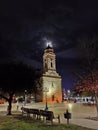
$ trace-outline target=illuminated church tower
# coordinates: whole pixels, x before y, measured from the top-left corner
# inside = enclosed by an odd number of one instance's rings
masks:
[[[56,72],[56,56],[54,52],[53,48],[48,45],[48,47],[44,50],[43,59],[43,74],[41,78],[42,80],[42,87],[43,89],[42,94],[43,92],[42,96],[43,94],[42,99],[44,103],[47,99],[47,102],[62,102],[62,93],[61,80],[62,80],[60,75]]]

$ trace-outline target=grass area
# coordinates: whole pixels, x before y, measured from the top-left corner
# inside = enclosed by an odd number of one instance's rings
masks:
[[[56,124],[52,125],[49,123],[48,124],[44,123],[42,122],[44,121],[37,120],[33,120],[35,119],[24,117],[26,116],[22,117],[19,113],[15,114],[14,114],[10,116],[3,115],[5,116],[0,116],[0,130],[93,130],[91,129],[90,129],[74,125],[70,124],[64,124],[66,125],[59,124],[61,125]]]

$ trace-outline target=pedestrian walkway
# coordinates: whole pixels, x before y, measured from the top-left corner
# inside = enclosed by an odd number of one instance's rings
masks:
[[[98,130],[98,121],[87,119],[70,119],[70,123],[73,124],[84,127],[93,129]],[[60,123],[65,124],[66,121],[62,120],[62,122]]]
[[[74,124],[88,128],[90,128],[98,130],[98,121],[87,119],[71,119],[71,123]]]
[[[64,117],[64,111],[66,111],[66,109],[70,109],[68,110],[70,111],[72,115],[72,119],[69,120],[70,123],[73,124],[84,127],[88,128],[92,128],[93,129],[98,130],[98,121],[93,120],[89,119],[85,119],[88,117],[92,117],[96,116],[97,112],[96,114],[96,109],[97,108],[88,106],[83,106],[83,104],[56,104],[53,106],[54,105],[49,105],[49,110],[51,110],[55,112],[56,113],[60,114],[61,118],[61,123],[63,124],[67,123],[67,121]],[[41,104],[40,107],[42,106]]]
[[[61,124],[66,124],[67,122],[67,121],[64,117],[64,112],[66,109],[67,108],[68,108],[72,115],[72,117],[69,121],[69,123],[84,127],[93,129],[98,130],[98,121],[93,120],[89,119],[87,119],[85,118],[90,116],[92,117],[96,115],[96,109],[93,107],[86,107],[81,105],[83,104],[70,104],[69,107],[65,104],[53,104],[55,105],[48,104],[49,111],[50,110],[51,110],[55,112],[56,114],[60,114],[61,120]],[[43,106],[45,105],[41,104],[33,104],[32,106],[33,108],[36,108],[43,109]],[[29,106],[26,107],[31,107],[31,106],[27,105]]]
[[[85,119],[88,117],[92,117],[96,116],[96,108],[94,107],[86,107],[81,104],[48,104],[48,106],[49,110],[54,112],[56,114],[60,114],[61,120],[61,124],[66,124],[67,122],[67,121],[64,117],[64,113],[66,110],[67,108],[69,111],[70,113],[71,111],[72,117],[69,121],[69,123],[84,127],[93,129],[98,130],[98,121],[93,120],[89,119]],[[33,104],[28,104],[24,107],[36,108],[40,109],[44,109],[45,105],[46,104],[40,103],[35,103]],[[13,106],[13,110],[16,110],[17,108],[16,104],[14,105]],[[3,110],[6,110],[6,106],[5,104],[5,108],[4,105],[2,106]],[[22,106],[22,104],[18,104],[20,105],[19,108],[19,110]],[[3,115],[3,114],[4,113],[0,114]]]

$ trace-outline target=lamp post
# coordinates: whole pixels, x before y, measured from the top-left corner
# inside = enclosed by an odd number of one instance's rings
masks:
[[[24,105],[26,105],[27,101],[27,90],[25,90],[24,95]]]
[[[47,111],[48,110],[48,106],[47,97],[47,92],[49,92],[49,88],[47,87],[44,88],[44,89],[46,101],[45,110]]]

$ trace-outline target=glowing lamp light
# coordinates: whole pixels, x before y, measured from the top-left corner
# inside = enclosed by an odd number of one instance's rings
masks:
[[[71,111],[73,106],[73,105],[74,104],[70,103],[69,102],[68,107]]]
[[[67,90],[68,93],[70,93],[70,90]]]

